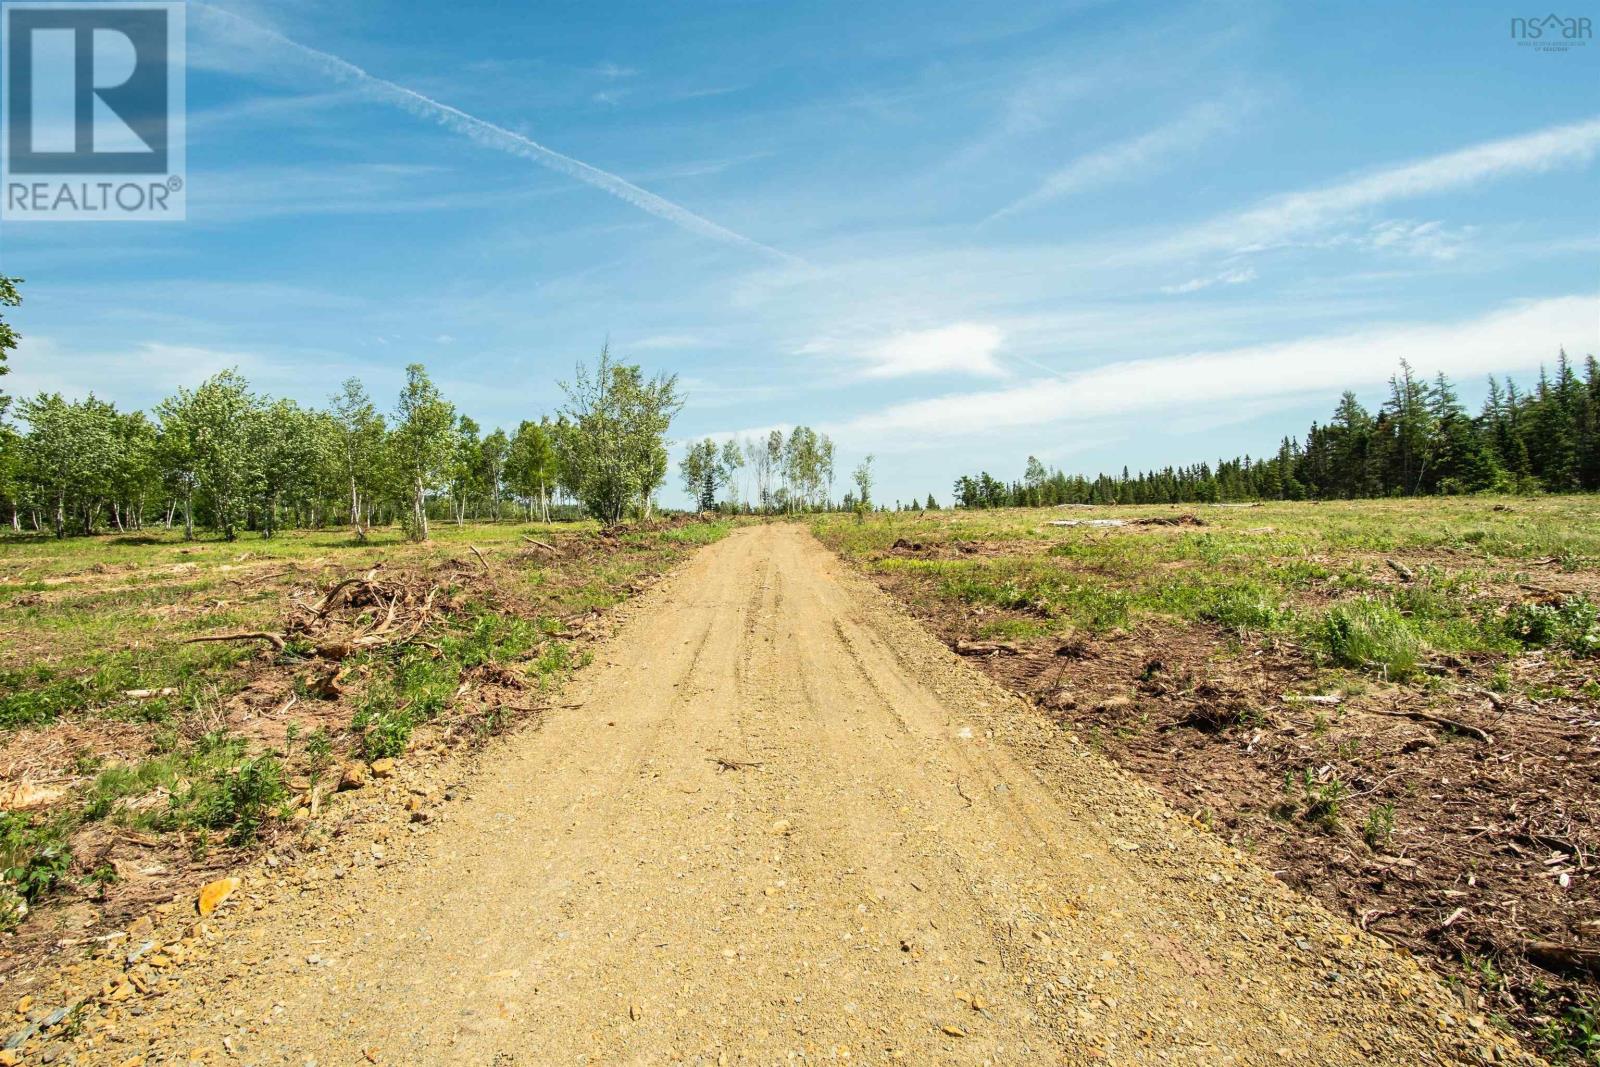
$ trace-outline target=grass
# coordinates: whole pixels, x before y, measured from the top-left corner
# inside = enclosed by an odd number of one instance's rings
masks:
[[[1404,612],[1391,601],[1364,598],[1348,604],[1335,605],[1310,625],[1309,637],[1333,664],[1377,673],[1388,679],[1403,681],[1415,676],[1425,649],[1422,639]]]
[[[1018,691],[1030,694],[1091,746],[1152,781],[1182,808],[1206,800],[1195,816],[1336,907],[1372,905],[1451,961],[1457,935],[1493,944],[1493,935],[1453,930],[1447,939],[1422,905],[1436,889],[1489,885],[1529,905],[1518,920],[1559,940],[1586,917],[1580,900],[1544,889],[1537,858],[1511,859],[1465,827],[1503,809],[1581,840],[1592,831],[1592,750],[1580,725],[1593,719],[1600,688],[1600,496],[1265,504],[1257,507],[1164,506],[910,513],[813,519],[823,541],[880,579],[947,638],[1005,637],[1023,646],[1021,659],[982,664]],[[1513,953],[1447,970],[1468,994],[1508,1008],[1508,1019],[1555,1062],[1600,1067],[1600,1007],[1592,981],[1564,977],[1543,988],[1539,969]],[[1421,861],[1416,876],[1371,879],[1350,874],[1350,847]],[[1136,692],[1139,718],[1098,716],[1101,699]],[[1139,526],[1133,519],[1194,515],[1201,524]],[[1114,519],[1124,526],[1049,526],[1051,519]],[[1493,741],[1466,731],[1492,729]]]
[[[194,851],[250,845],[290,812],[290,779],[304,773],[316,780],[345,752],[369,760],[405,753],[418,729],[448,713],[469,673],[492,663],[513,670],[535,691],[548,687],[586,659],[557,620],[613,605],[629,596],[640,578],[727,534],[730,523],[701,522],[664,529],[637,529],[557,564],[521,558],[524,537],[553,540],[594,531],[594,524],[440,524],[431,542],[417,546],[388,531],[359,544],[342,531],[287,532],[269,540],[184,542],[176,531],[64,540],[0,534],[5,566],[0,598],[0,752],[69,720],[82,737],[103,720],[127,724],[114,740],[74,757],[57,743],[43,746],[59,764],[46,777],[77,781],[69,801],[46,816],[0,813],[0,929],[15,925],[23,910],[71,883],[103,890],[115,882],[114,869],[77,862],[72,839],[82,829],[104,821],[155,835],[177,835]],[[288,594],[376,566],[424,568],[449,559],[480,567],[470,545],[493,563],[494,583],[519,608],[513,613],[478,603],[458,604],[418,641],[345,662],[360,683],[351,695],[348,725],[338,728],[288,726],[286,738],[271,744],[225,728],[227,702],[263,668],[258,645],[185,643],[186,637],[223,630],[276,628]],[[492,708],[476,722],[479,732],[496,732],[510,717]],[[297,675],[296,699],[327,714]],[[271,670],[295,671],[299,653],[290,647]],[[126,740],[129,727],[147,740],[131,746]]]
[[[1112,634],[1146,624],[1214,623],[1244,642],[1264,637],[1294,643],[1328,666],[1398,681],[1417,677],[1438,654],[1504,656],[1535,646],[1581,656],[1600,654],[1600,625],[1594,600],[1578,595],[1556,605],[1522,604],[1516,588],[1550,569],[1564,575],[1600,572],[1600,501],[1593,497],[1475,498],[1272,504],[1249,508],[1119,507],[1085,511],[1022,510],[891,513],[860,522],[845,516],[820,516],[813,525],[826,543],[870,568],[923,586],[940,599],[995,609],[1006,617],[984,623],[992,635]],[[1168,516],[1195,513],[1205,527],[1107,528],[1046,526],[1051,518]],[[888,552],[898,537],[933,547],[932,559]],[[980,543],[983,550],[965,554],[950,550],[957,542]],[[1387,563],[1405,560],[1410,580],[1403,580]]]

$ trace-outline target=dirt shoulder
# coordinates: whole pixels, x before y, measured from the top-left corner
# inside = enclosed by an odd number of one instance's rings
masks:
[[[1473,1013],[1529,1036],[1554,1056],[1583,1064],[1600,1053],[1600,905],[1600,701],[1593,660],[1554,648],[1421,650],[1415,675],[1402,681],[1332,663],[1301,636],[1343,605],[1396,604],[1425,610],[1443,596],[1468,607],[1436,609],[1440,626],[1475,627],[1461,640],[1472,643],[1517,613],[1591,598],[1597,572],[1577,559],[1565,563],[1507,540],[1505,558],[1437,542],[1412,550],[1394,533],[1374,552],[1359,509],[1325,516],[1303,506],[1298,514],[1266,509],[1235,518],[1201,514],[1209,529],[1119,528],[1082,538],[1076,530],[1014,538],[1022,521],[1031,534],[1046,515],[951,518],[915,525],[851,555],[870,578],[978,669],[1032,703],[1042,717],[1155,787],[1170,804],[1355,924],[1434,963]],[[1126,588],[1156,604],[1196,566],[1248,593],[1251,610],[1300,612],[1308,622],[1259,629],[1139,613],[1115,626],[1053,628],[1053,611],[996,602],[992,590],[1036,579],[1036,566],[1075,596],[1102,597]],[[1341,547],[1282,535],[1295,521],[1356,529]],[[1274,598],[1270,579],[1291,570],[1299,581]],[[1253,551],[1247,538],[1270,522],[1278,527]],[[1398,526],[1390,512],[1374,512],[1373,525]],[[1110,543],[1112,538],[1143,539],[1136,549]]]

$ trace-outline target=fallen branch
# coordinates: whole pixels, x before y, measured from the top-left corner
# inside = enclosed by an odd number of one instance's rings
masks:
[[[236,641],[263,640],[269,642],[277,651],[284,651],[286,647],[286,642],[282,635],[269,632],[241,632],[237,633],[198,636],[186,639],[183,643],[231,642]]]
[[[488,580],[496,595],[500,595],[501,591],[492,569],[481,551],[474,546],[469,544],[469,548],[477,558],[483,568],[485,576]]]
[[[1528,959],[1542,967],[1555,973],[1574,976],[1586,974],[1600,978],[1600,950],[1563,945],[1558,943],[1541,941],[1531,941],[1524,944],[1524,952]]]
[[[971,642],[958,640],[953,649],[958,655],[969,656],[1008,655],[1016,655],[1019,651],[1015,645],[1002,642]]]
[[[559,555],[559,551],[553,546],[523,534],[522,540],[532,545],[536,548],[548,553],[553,556]]]
[[[1379,709],[1365,709],[1372,713],[1386,717],[1401,718],[1422,722],[1449,729],[1466,735],[1486,744],[1494,744],[1494,738],[1482,729],[1456,720],[1419,711],[1387,711]]]

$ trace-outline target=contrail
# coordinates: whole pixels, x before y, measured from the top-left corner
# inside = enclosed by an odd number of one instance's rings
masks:
[[[192,0],[188,8],[211,15],[308,58],[336,81],[356,84],[380,98],[418,117],[431,120],[482,145],[524,158],[600,189],[640,209],[697,234],[752,249],[788,262],[799,262],[792,256],[735,232],[640,187],[615,174],[600,169],[549,148],[533,140],[373,74],[341,58],[300,43],[254,21],[212,5]]]

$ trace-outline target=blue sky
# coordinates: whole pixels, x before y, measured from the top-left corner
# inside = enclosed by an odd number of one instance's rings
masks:
[[[1085,472],[1262,451],[1328,413],[1345,385],[1375,404],[1398,358],[1454,375],[1475,403],[1487,372],[1532,376],[1541,361],[1600,350],[1600,41],[1557,55],[1516,46],[1507,4],[1075,3],[537,4],[225,0],[189,8],[189,221],[179,224],[7,224],[0,232],[0,270],[27,278],[9,392],[51,389],[140,407],[229,365],[269,392],[318,403],[352,373],[387,407],[407,362],[424,361],[461,409],[490,426],[558,409],[557,381],[600,348],[681,376],[691,399],[673,430],[678,438],[812,424],[838,440],[842,472],[875,452],[881,500],[948,494],[954,476],[981,468],[1016,477],[1027,455]]]

